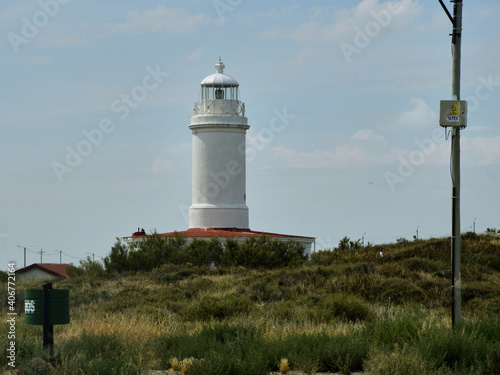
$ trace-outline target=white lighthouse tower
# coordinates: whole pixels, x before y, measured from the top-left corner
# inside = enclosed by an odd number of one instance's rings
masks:
[[[189,240],[216,238],[225,241],[230,238],[242,243],[252,238],[265,236],[278,241],[296,241],[304,245],[306,253],[310,255],[315,238],[250,230],[248,210],[246,203],[246,132],[249,128],[245,114],[245,105],[239,99],[239,84],[235,79],[223,72],[225,66],[220,59],[215,65],[216,73],[208,76],[201,81],[201,92],[200,101],[196,103],[189,127],[193,134],[192,153],[193,158],[192,175],[192,204],[189,209],[189,230],[164,233],[158,235],[165,237],[182,236]],[[144,232],[139,230],[130,237],[125,237],[127,241],[141,240],[149,236]]]
[[[239,100],[239,84],[235,79],[222,71],[225,67],[220,59],[215,65],[216,73],[208,76],[201,81],[201,100],[195,104],[194,113],[189,127],[193,133],[192,163],[192,204],[189,210],[189,228],[232,228],[245,229],[249,228],[248,208],[246,204],[246,180],[245,153],[246,132],[249,127],[245,113],[244,103]]]

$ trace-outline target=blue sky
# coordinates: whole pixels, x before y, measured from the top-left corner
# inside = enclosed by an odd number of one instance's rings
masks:
[[[97,257],[107,255],[116,238],[130,235],[137,227],[164,232],[187,229],[187,209],[191,203],[191,133],[188,128],[202,78],[214,72],[214,65],[220,55],[228,73],[238,80],[248,119],[247,199],[251,229],[317,237],[316,249],[334,247],[343,236],[377,243],[392,242],[401,237],[411,239],[418,227],[420,238],[447,236],[451,230],[451,182],[449,170],[450,142],[438,124],[439,101],[451,97],[450,22],[437,1],[400,0],[315,1],[283,0],[268,2],[241,0],[180,1],[10,0],[0,4],[1,91],[2,129],[0,176],[0,268],[5,269],[8,261],[24,262],[20,245],[29,249],[27,263],[39,262],[42,248],[44,262],[58,262],[61,249],[63,261],[75,263],[92,253]],[[462,98],[469,101],[468,127],[461,133],[462,187],[461,207],[462,231],[470,230],[475,218],[478,233],[489,227],[500,228],[500,112],[500,47],[500,4],[496,0],[464,1],[462,56]]]

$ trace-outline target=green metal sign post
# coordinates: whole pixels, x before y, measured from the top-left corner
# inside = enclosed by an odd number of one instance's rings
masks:
[[[46,283],[41,290],[29,290],[25,291],[25,322],[29,325],[43,325],[43,349],[52,351],[54,342],[53,333],[53,326],[59,324],[69,324],[70,320],[69,315],[69,290],[56,290],[52,289],[52,283]]]

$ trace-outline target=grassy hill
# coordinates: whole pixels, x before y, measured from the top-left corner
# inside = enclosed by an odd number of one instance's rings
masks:
[[[16,326],[16,374],[147,374],[149,370],[177,370],[189,374],[268,374],[273,371],[335,372],[346,373],[364,371],[371,374],[499,374],[500,369],[500,242],[496,237],[468,233],[462,237],[462,289],[464,322],[451,330],[451,290],[450,239],[433,239],[314,253],[311,260],[302,265],[272,269],[219,268],[164,265],[149,272],[84,274],[55,282],[54,289],[70,289],[71,325],[55,326],[55,356],[49,360],[41,349],[42,327],[24,325],[22,296],[25,289],[41,289],[41,283],[28,282],[17,285],[17,307],[20,314]],[[7,295],[5,281],[2,287],[2,315],[7,316]],[[0,361],[1,371],[12,370],[3,355]],[[3,318],[0,328],[5,336],[10,328]],[[2,340],[0,348],[4,354],[8,351],[7,343]]]

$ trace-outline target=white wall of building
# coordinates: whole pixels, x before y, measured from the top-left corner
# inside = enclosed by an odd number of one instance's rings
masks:
[[[17,279],[20,280],[46,280],[57,279],[57,276],[53,275],[42,270],[37,268],[33,268],[31,269],[26,271],[20,274],[16,275]]]

